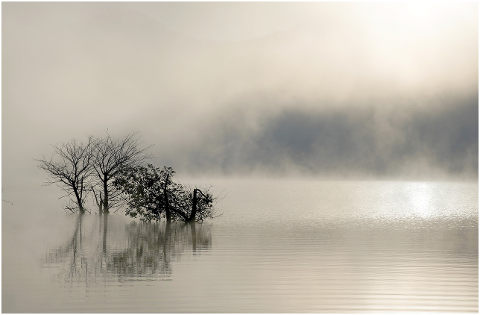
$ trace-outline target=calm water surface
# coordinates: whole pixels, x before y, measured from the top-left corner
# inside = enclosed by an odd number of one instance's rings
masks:
[[[114,212],[107,216],[65,214],[57,204],[49,206],[49,200],[55,200],[57,196],[43,193],[15,199],[14,205],[3,204],[2,312],[328,312],[382,312],[407,311],[478,312],[478,184],[470,182],[352,182],[212,180],[198,182],[213,184],[215,192],[224,190],[225,197],[216,205],[222,216],[202,224],[188,225],[180,223],[141,223]]]

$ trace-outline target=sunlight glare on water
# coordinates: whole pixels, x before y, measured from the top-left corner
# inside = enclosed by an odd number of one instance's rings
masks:
[[[431,205],[431,193],[432,195],[431,187],[426,183],[416,184],[418,185],[410,184],[414,187],[409,187],[411,191],[411,198],[410,202],[414,209],[414,213],[420,217],[424,218],[435,215],[434,209]]]

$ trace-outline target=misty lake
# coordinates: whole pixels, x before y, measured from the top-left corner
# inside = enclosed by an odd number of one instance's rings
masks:
[[[478,312],[478,182],[330,181],[296,180],[190,180],[191,184],[212,184],[214,192],[224,195],[216,207],[221,216],[193,226],[180,223],[144,223],[124,216],[120,212],[102,216],[93,213],[82,216],[65,213],[58,205],[57,195],[43,186],[28,195],[8,195],[14,205],[3,202],[3,249],[2,312],[249,312],[381,312],[404,311]]]

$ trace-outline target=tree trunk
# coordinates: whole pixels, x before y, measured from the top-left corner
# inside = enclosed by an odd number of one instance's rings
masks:
[[[187,221],[189,222],[194,221],[195,221],[196,214],[197,210],[197,205],[198,201],[197,194],[198,189],[194,189],[193,196],[192,206],[192,210],[190,216]]]
[[[97,195],[93,187],[92,186],[92,191],[94,195],[96,204],[97,204],[99,211],[99,215],[102,215],[103,209],[102,211],[103,202],[102,195],[101,191],[99,194],[99,198],[97,198]]]
[[[81,197],[79,195],[78,190],[75,186],[74,188],[74,193],[77,200],[77,205],[78,203],[79,210],[81,214],[85,213],[85,210],[82,203]]]
[[[171,213],[169,207],[168,209],[168,205],[167,204],[166,214],[166,218],[167,222],[171,222],[172,218],[171,217]]]
[[[171,217],[171,213],[170,208],[167,191],[167,187],[169,178],[169,175],[167,175],[163,189],[164,198],[165,206],[166,218],[167,222],[170,222],[172,218]]]
[[[103,184],[104,194],[104,199],[103,212],[105,213],[109,213],[108,196],[108,180],[107,175],[104,174]]]
[[[99,194],[99,200],[98,204],[100,216],[102,214],[103,210],[102,205],[103,207],[103,201],[101,191]]]

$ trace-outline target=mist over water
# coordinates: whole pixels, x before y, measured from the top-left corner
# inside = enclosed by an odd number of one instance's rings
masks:
[[[445,98],[442,105],[437,104],[435,111],[414,107],[402,101],[391,101],[396,104],[385,107],[375,104],[351,108],[309,108],[289,106],[254,117],[242,114],[241,109],[222,115],[212,124],[200,127],[200,132],[188,143],[178,150],[183,153],[164,151],[162,155],[164,161],[188,173],[236,175],[291,176],[311,176],[341,179],[347,177],[370,178],[424,179],[447,179],[452,178],[472,180],[476,179],[478,171],[478,96],[462,100]]]
[[[22,177],[42,177],[30,158],[49,153],[48,145],[83,138],[88,134],[102,135],[107,128],[112,135],[139,131],[146,144],[154,144],[155,164],[168,165],[187,174],[290,176],[311,175],[329,177],[432,179],[465,178],[476,179],[478,171],[478,31],[477,3],[444,4],[344,3],[264,4],[109,3],[22,4],[6,3],[3,12],[3,143],[4,177],[6,185],[19,185]]]
[[[380,312],[403,311],[478,312],[478,4],[473,2],[453,3],[412,3],[65,3],[2,3],[2,312]],[[61,187],[42,185],[47,177],[35,159],[50,158],[52,145],[108,135],[121,138],[137,131],[142,145],[154,156],[147,161],[157,167],[172,166],[180,183],[208,188],[221,197],[215,207],[221,216],[195,224],[157,222],[145,223],[124,216],[124,209],[100,217],[93,200],[87,199],[85,216],[65,213]]]

